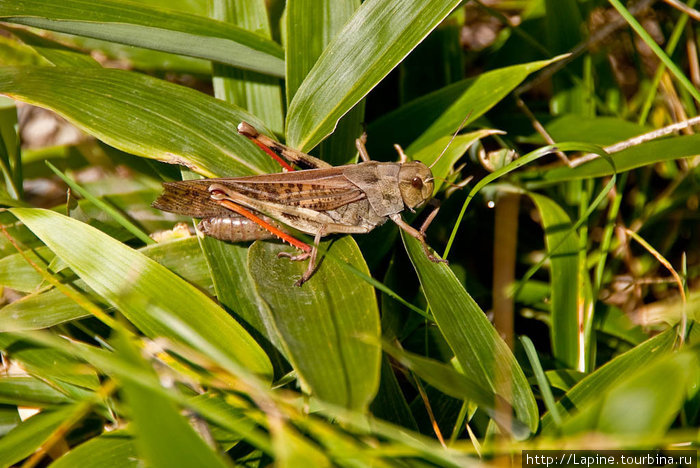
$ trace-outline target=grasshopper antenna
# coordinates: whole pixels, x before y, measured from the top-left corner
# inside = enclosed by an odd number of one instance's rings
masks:
[[[452,137],[446,146],[438,157],[429,167],[431,169],[440,160],[452,143],[458,134],[462,129],[464,125],[471,115],[473,113],[470,111],[460,124],[457,130],[452,136]]]

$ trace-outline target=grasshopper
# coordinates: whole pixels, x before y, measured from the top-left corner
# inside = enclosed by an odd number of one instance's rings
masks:
[[[425,232],[437,213],[436,206],[418,230],[402,220],[401,213],[407,209],[412,211],[432,198],[434,183],[431,168],[419,161],[409,161],[400,146],[394,145],[401,159],[397,163],[371,161],[366,150],[366,133],[356,140],[356,146],[363,162],[335,167],[319,159],[284,145],[259,132],[247,122],[241,122],[238,127],[238,133],[248,138],[280,163],[288,172],[245,177],[192,180],[164,183],[164,192],[153,204],[154,208],[202,219],[197,228],[204,234],[224,241],[237,242],[278,237],[300,250],[300,255],[283,252],[278,255],[296,261],[309,259],[308,267],[296,285],[300,286],[312,276],[315,270],[319,243],[322,237],[332,234],[349,234],[366,233],[390,220],[407,233],[420,241],[428,258],[436,262],[446,262],[432,255],[425,239]],[[314,236],[313,247],[296,239],[285,226]],[[294,170],[290,163],[299,166],[304,170]]]

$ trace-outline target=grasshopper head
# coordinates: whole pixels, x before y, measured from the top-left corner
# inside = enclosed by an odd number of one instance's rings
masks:
[[[407,208],[412,209],[421,204],[432,197],[434,186],[432,171],[426,165],[419,161],[411,161],[402,164],[399,173],[399,188],[404,203]]]

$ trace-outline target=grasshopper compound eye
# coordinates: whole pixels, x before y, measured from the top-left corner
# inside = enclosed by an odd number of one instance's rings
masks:
[[[414,188],[418,189],[422,189],[423,185],[423,180],[419,177],[417,176],[412,179],[411,184]]]

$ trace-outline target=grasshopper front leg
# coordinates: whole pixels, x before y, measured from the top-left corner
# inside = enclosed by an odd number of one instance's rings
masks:
[[[448,263],[447,260],[438,258],[432,254],[425,238],[425,234],[430,224],[436,216],[439,210],[439,206],[436,206],[426,219],[421,226],[420,230],[417,230],[404,221],[399,213],[389,216],[395,224],[405,232],[416,239],[420,242],[427,257],[430,260],[437,263]]]

